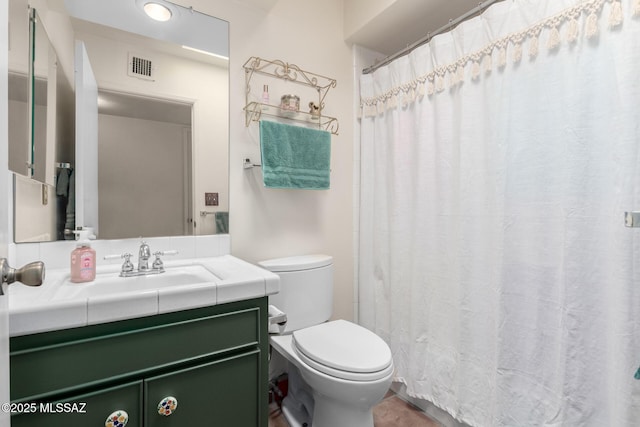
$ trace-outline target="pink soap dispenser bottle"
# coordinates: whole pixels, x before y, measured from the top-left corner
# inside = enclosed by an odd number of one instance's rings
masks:
[[[71,273],[70,281],[74,283],[81,283],[93,281],[96,275],[96,251],[91,248],[90,238],[95,238],[90,228],[83,229],[79,229],[73,232],[78,236],[76,248],[71,252],[70,266]]]

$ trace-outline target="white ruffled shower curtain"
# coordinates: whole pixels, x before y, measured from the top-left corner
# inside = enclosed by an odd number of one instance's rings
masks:
[[[640,0],[506,0],[383,68],[361,78],[361,190],[359,244],[359,321],[389,342],[396,367],[396,380],[404,382],[410,395],[426,399],[472,426],[557,426],[628,427],[640,425],[640,382],[633,377],[640,364],[640,230],[624,227],[623,211],[640,210]]]

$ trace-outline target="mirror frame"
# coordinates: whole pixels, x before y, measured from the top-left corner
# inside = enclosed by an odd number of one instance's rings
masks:
[[[29,58],[28,81],[29,85],[28,104],[28,139],[27,143],[29,147],[28,166],[28,177],[38,182],[52,186],[55,185],[55,156],[57,144],[57,69],[57,53],[43,24],[36,8],[29,7]],[[36,71],[36,62],[40,62],[41,69],[46,69],[46,77],[40,77]],[[36,124],[44,121],[44,135],[36,131]],[[41,47],[47,51],[45,56],[38,47],[38,36],[42,42]],[[38,105],[43,105],[47,111],[44,115],[39,112]],[[38,102],[38,99],[46,99],[45,103]],[[46,64],[43,63],[43,58],[46,58]],[[46,91],[41,87],[46,85]]]

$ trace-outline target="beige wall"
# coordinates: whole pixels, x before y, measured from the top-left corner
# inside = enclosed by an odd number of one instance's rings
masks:
[[[360,30],[371,21],[386,9],[393,5],[398,0],[343,0],[344,6],[344,38],[349,39],[352,35]]]
[[[230,224],[232,254],[252,262],[268,258],[313,253],[325,253],[333,256],[335,261],[334,317],[353,319],[353,231],[352,216],[353,184],[352,175],[353,153],[353,72],[350,48],[343,41],[343,6],[341,0],[330,0],[312,3],[298,0],[278,0],[268,11],[239,2],[224,0],[179,0],[182,4],[229,21],[231,32],[230,89]],[[243,108],[244,104],[244,70],[242,66],[250,56],[281,60],[295,64],[305,70],[337,79],[337,87],[331,90],[326,99],[325,113],[340,120],[339,136],[332,136],[331,189],[326,191],[284,190],[264,189],[259,168],[243,170],[241,163],[247,156],[258,163],[260,157],[257,123],[245,127]],[[254,87],[253,91],[261,91],[262,77],[255,82],[261,87]],[[273,93],[272,102],[280,95]]]

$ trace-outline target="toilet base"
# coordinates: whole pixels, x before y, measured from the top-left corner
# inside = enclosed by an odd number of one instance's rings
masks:
[[[282,412],[290,427],[372,427],[374,426],[372,409],[362,409],[354,408],[338,404],[334,401],[330,402],[324,398],[316,395],[313,415],[312,419],[306,410],[305,406],[296,401],[294,396],[288,396],[284,399],[282,407]]]
[[[309,415],[305,409],[296,404],[292,404],[292,398],[289,396],[283,400],[282,408],[282,412],[284,416],[290,427],[306,427],[311,426],[311,419]]]
[[[343,405],[336,401],[328,398],[324,396],[320,396],[314,393],[315,401],[315,406],[313,418],[312,427],[374,427],[373,412],[372,408],[362,408]]]
[[[284,357],[289,363],[288,367],[289,377],[289,396],[295,396],[290,403],[294,408],[299,407],[308,414],[312,414],[310,427],[374,427],[373,418],[373,406],[383,399],[391,383],[393,368],[389,368],[388,375],[374,382],[364,383],[331,377],[308,366],[298,357],[293,349],[291,336],[271,336],[271,343],[278,357]],[[291,411],[292,421],[285,415],[290,425],[304,427],[305,417],[299,419],[295,415],[296,411]]]
[[[306,427],[311,426],[311,415],[314,409],[314,401],[310,391],[300,376],[298,370],[293,364],[289,364],[288,370],[289,382],[289,392],[282,402],[282,411],[285,418],[291,427]]]

